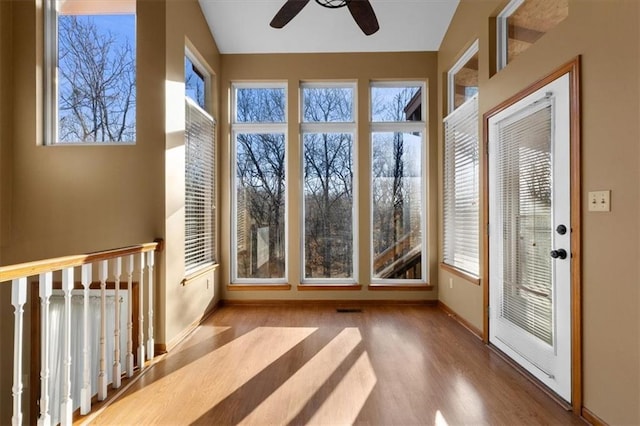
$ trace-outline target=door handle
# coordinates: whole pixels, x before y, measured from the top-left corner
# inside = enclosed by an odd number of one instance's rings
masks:
[[[550,252],[550,256],[555,259],[566,259],[567,257],[567,252],[563,249],[556,249],[558,250],[553,250]]]

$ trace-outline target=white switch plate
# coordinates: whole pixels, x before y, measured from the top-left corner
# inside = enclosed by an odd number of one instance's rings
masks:
[[[592,191],[588,193],[589,198],[588,199],[589,206],[588,209],[589,211],[602,212],[610,212],[610,197],[611,191],[607,190],[605,191]]]

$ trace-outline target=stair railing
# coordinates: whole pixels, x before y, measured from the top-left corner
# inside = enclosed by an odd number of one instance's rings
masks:
[[[24,373],[23,369],[24,329],[24,309],[27,302],[28,282],[37,282],[40,311],[40,387],[38,425],[49,426],[52,422],[49,390],[51,385],[50,347],[50,303],[53,292],[53,274],[60,272],[62,277],[61,288],[64,298],[61,347],[63,363],[59,422],[63,425],[72,425],[73,413],[78,405],[81,416],[91,412],[92,398],[92,380],[97,380],[97,401],[107,399],[107,389],[106,342],[109,337],[114,339],[114,350],[111,386],[115,389],[121,387],[121,376],[132,377],[136,368],[141,372],[145,367],[145,363],[154,357],[153,301],[154,289],[154,269],[156,252],[162,249],[162,239],[154,242],[80,255],[74,255],[0,267],[0,286],[11,282],[11,303],[14,309],[13,372],[12,401],[12,426],[22,425],[24,421],[23,407]],[[83,297],[83,322],[82,357],[78,360],[71,360],[71,301],[76,267],[80,272],[80,284]],[[121,355],[120,338],[121,328],[119,302],[120,283],[123,277],[126,281],[127,305],[127,342],[124,369],[120,363]],[[106,297],[107,280],[111,275],[115,282],[116,317],[113,336],[106,336]],[[89,289],[93,282],[99,283],[100,293],[100,330],[89,330]],[[72,362],[82,362],[82,384],[79,404],[72,401]],[[99,332],[98,371],[91,372],[92,355],[89,346],[89,332]],[[138,318],[133,318],[133,282],[134,272],[139,273],[138,294]],[[137,357],[134,357],[133,336],[133,323],[138,320],[138,340]],[[145,295],[148,309],[145,318],[144,307]],[[146,342],[144,329],[145,319],[147,327]],[[97,274],[94,280],[94,270],[97,265]]]

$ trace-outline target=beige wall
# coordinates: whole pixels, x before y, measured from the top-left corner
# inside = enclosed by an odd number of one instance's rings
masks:
[[[10,68],[12,47],[10,40],[12,39],[11,10],[12,3],[0,1],[0,265],[4,264],[5,243],[10,223],[10,217],[11,163],[11,131],[12,117],[10,104],[11,96],[11,77],[12,73]],[[11,361],[10,350],[0,350],[0,392],[0,423],[6,422],[10,418],[5,414],[10,408],[11,386],[12,386],[10,370],[5,368]],[[0,285],[0,336],[12,336],[11,327],[12,323],[12,311],[10,303],[11,293],[9,285]]]
[[[159,279],[155,301],[156,343],[169,343],[189,325],[199,320],[214,303],[214,273],[185,287],[179,286],[184,274],[183,256],[184,238],[184,156],[174,156],[183,147],[184,127],[184,49],[187,39],[214,73],[219,70],[219,53],[196,0],[139,0],[137,4],[137,140],[134,146],[42,146],[42,107],[43,85],[42,66],[42,0],[0,2],[0,265],[105,249],[151,241],[158,236],[166,239],[166,249],[156,265]],[[2,285],[2,341],[11,342],[12,309],[7,285]],[[0,382],[0,424],[10,417],[10,376],[3,373]],[[4,357],[7,351],[2,351],[0,371],[10,372],[11,359]],[[212,98],[215,114],[219,102]]]
[[[138,21],[137,143],[132,146],[42,146],[42,46],[41,13],[36,14],[34,1],[14,2],[14,21],[21,24],[14,26],[14,84],[20,96],[14,96],[13,175],[12,222],[7,263],[92,251],[149,241],[163,234],[162,217],[159,211],[163,194],[163,97],[164,89],[163,66],[163,40],[157,36],[163,29],[157,23],[155,14],[162,9],[162,2],[140,2]]]
[[[185,42],[211,74],[213,89],[209,101],[213,116],[218,120],[219,86],[220,55],[196,0],[166,1],[166,55],[165,59],[166,77],[165,123],[166,129],[165,175],[165,192],[164,215],[166,226],[166,243],[164,273],[161,305],[166,310],[159,320],[161,329],[165,330],[164,342],[170,343],[195,321],[199,320],[205,311],[212,307],[219,298],[219,291],[215,291],[217,281],[213,272],[194,280],[184,287],[179,284],[184,277],[184,181],[185,171],[184,130],[185,113],[184,102],[184,70]]]
[[[611,424],[640,424],[640,275],[638,270],[640,209],[640,141],[639,116],[640,4],[634,0],[599,1],[591,0],[571,0],[568,18],[496,75],[489,76],[489,20],[504,3],[500,0],[462,0],[439,52],[439,118],[445,106],[445,73],[469,44],[478,37],[480,41],[480,115],[504,100],[577,56],[582,55],[582,239],[583,259],[582,278],[584,390],[584,406],[598,417]],[[439,298],[476,327],[482,328],[482,289],[440,270]],[[608,213],[587,212],[586,192],[601,189],[612,189],[612,211]],[[452,290],[447,284],[450,277],[455,282]]]
[[[225,299],[387,299],[395,300],[412,299],[435,299],[435,291],[425,292],[407,291],[384,292],[367,290],[369,271],[369,205],[368,140],[369,82],[373,80],[415,80],[427,82],[427,111],[429,123],[436,120],[436,53],[336,54],[222,55],[221,105],[227,105],[231,82],[265,80],[288,82],[288,152],[287,185],[289,200],[288,221],[287,225],[289,246],[288,271],[289,282],[292,286],[291,291],[226,291],[230,278],[230,226],[223,226],[221,230],[221,262],[220,277]],[[357,148],[361,162],[358,167],[359,191],[359,282],[364,288],[359,291],[298,291],[297,286],[300,281],[300,224],[300,206],[301,177],[298,118],[299,114],[298,89],[301,81],[324,81],[328,80],[357,81]],[[428,227],[429,231],[429,283],[434,285],[437,278],[436,253],[436,164],[436,128],[430,127],[425,138],[428,145],[429,201]],[[221,111],[221,154],[220,163],[222,196],[221,201],[221,224],[230,224],[230,192],[223,189],[230,188],[229,150],[231,144],[228,112],[226,108]]]
[[[12,95],[12,71],[10,65],[12,58],[12,25],[10,17],[12,2],[0,2],[0,265],[4,265],[4,253],[6,249],[6,242],[10,228],[11,208],[11,199],[12,163],[11,158],[12,116],[10,103]]]
[[[211,274],[184,287],[179,284],[183,277],[184,209],[182,190],[184,183],[183,127],[183,59],[185,43],[190,43],[215,75],[214,115],[219,118],[219,198],[220,224],[230,224],[229,187],[229,119],[226,106],[231,80],[283,80],[289,83],[289,139],[297,141],[297,88],[301,80],[358,79],[358,122],[359,150],[366,150],[368,81],[379,79],[413,79],[428,81],[429,199],[429,248],[430,284],[443,283],[436,295],[472,325],[482,328],[482,288],[438,270],[438,167],[441,163],[441,121],[444,102],[444,73],[475,38],[480,38],[480,111],[484,112],[577,55],[582,55],[582,144],[583,192],[602,189],[612,189],[612,212],[604,214],[589,213],[583,200],[583,317],[584,406],[610,424],[640,424],[640,305],[639,278],[640,206],[639,49],[640,5],[634,0],[571,0],[569,18],[501,72],[489,78],[489,19],[503,2],[499,0],[462,0],[439,53],[288,55],[220,55],[195,0],[138,0],[138,140],[134,147],[40,147],[42,130],[41,20],[36,1],[0,2],[0,264],[115,247],[163,237],[168,244],[159,264],[156,342],[170,343],[220,296],[231,299],[434,299],[437,292],[374,292],[366,290],[368,271],[368,250],[362,250],[359,274],[365,287],[362,291],[330,292],[296,291],[299,278],[299,253],[292,249],[288,267],[293,290],[282,292],[230,292],[225,289],[229,279],[230,227],[220,226],[220,280]],[[300,221],[295,202],[290,205],[289,247],[298,247]],[[361,199],[368,199],[367,169],[360,166]],[[296,180],[298,152],[289,151],[290,179]],[[361,247],[368,247],[368,220],[360,220]],[[0,381],[0,406],[5,407],[6,380],[11,381],[4,372]],[[8,313],[7,298],[2,292],[2,316]],[[368,218],[368,202],[362,201],[361,217]],[[292,199],[300,189],[290,184]]]
[[[156,302],[156,343],[167,343],[188,325],[199,319],[213,301],[213,275],[187,287],[179,286],[184,274],[183,256],[184,238],[184,150],[184,50],[187,37],[212,70],[219,68],[219,53],[196,1],[140,0],[137,7],[137,138],[135,146],[42,146],[42,119],[41,115],[42,77],[38,71],[41,64],[41,31],[37,30],[34,2],[16,2],[14,20],[28,24],[15,27],[14,44],[15,83],[22,95],[14,97],[15,124],[13,143],[13,160],[14,172],[12,212],[15,219],[10,228],[6,263],[10,263],[105,249],[149,241],[159,236],[166,240],[166,250],[157,266],[160,277]]]

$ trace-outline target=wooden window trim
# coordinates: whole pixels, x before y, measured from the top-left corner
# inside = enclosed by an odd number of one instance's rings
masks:
[[[368,286],[368,290],[373,291],[430,291],[434,290],[434,286],[427,284],[414,284],[416,285],[406,284],[395,285],[393,284],[371,284]]]
[[[196,280],[209,273],[216,270],[220,264],[210,264],[212,265],[205,266],[201,268],[196,271],[185,276],[181,282],[181,285],[184,286],[188,285]]]
[[[456,267],[443,262],[440,262],[440,268],[446,271],[473,284],[477,285],[481,285],[481,278],[472,274],[462,270]]]
[[[291,290],[292,285],[288,284],[266,284],[262,285],[258,284],[227,284],[227,291],[284,291]]]
[[[314,285],[306,284],[300,284],[296,287],[298,291],[359,291],[362,289],[362,285],[358,284],[312,284]]]

